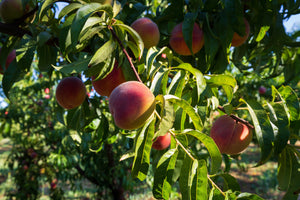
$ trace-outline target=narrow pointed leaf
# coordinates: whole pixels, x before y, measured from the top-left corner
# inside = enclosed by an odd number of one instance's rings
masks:
[[[89,66],[93,67],[94,66],[100,64],[100,63],[105,61],[108,57],[110,57],[112,53],[116,48],[117,46],[114,40],[112,39],[111,39],[104,44],[104,45],[99,48],[93,56],[89,64]]]
[[[191,191],[192,187],[193,179],[196,173],[196,170],[198,166],[198,162],[197,160],[193,160],[188,156],[187,156],[184,161],[184,163],[182,167],[180,175],[179,182],[180,191],[182,195],[182,199],[189,200],[193,199],[192,198],[192,194]]]
[[[131,174],[133,178],[137,178],[141,181],[142,181],[146,178],[148,170],[150,163],[150,155],[152,144],[152,139],[154,134],[155,126],[154,128],[155,122],[153,114],[148,120],[140,132],[136,137],[138,137],[136,142],[135,149],[135,155],[133,163],[132,170]]]
[[[241,99],[240,101],[246,104],[248,108],[248,110],[251,116],[255,129],[256,137],[260,146],[261,150],[261,156],[260,160],[257,165],[261,165],[265,163],[270,157],[272,154],[273,147],[274,135],[272,127],[268,116],[266,112],[260,104],[255,101],[251,100],[250,99],[247,103],[245,100]]]
[[[203,143],[205,147],[206,147],[210,155],[211,159],[211,173],[214,174],[220,169],[222,161],[222,157],[220,152],[218,148],[213,139],[205,134],[200,132],[196,130],[187,130],[182,133],[190,135],[196,138]]]
[[[195,127],[195,129],[201,131],[203,127],[203,125],[200,116],[198,114],[194,109],[186,100],[178,98],[178,97],[171,95],[166,95],[164,96],[166,100],[171,102],[179,106],[180,107],[188,114],[192,121]]]
[[[172,190],[172,186],[173,182],[172,179],[176,162],[178,151],[177,149],[171,149],[168,151],[162,156],[157,165],[154,176],[154,181],[152,190],[153,192],[153,196],[158,199],[163,199],[168,200],[170,196],[170,194]]]
[[[200,99],[200,97],[201,93],[205,90],[206,86],[206,82],[202,73],[197,69],[193,67],[189,64],[187,63],[183,63],[176,67],[173,68],[176,69],[182,69],[188,71],[193,74],[196,80],[198,100]]]
[[[206,163],[203,159],[198,162],[198,166],[196,170],[196,174],[193,181],[192,190],[192,200],[207,200],[208,198],[207,190],[208,184],[208,179],[207,177],[208,173]]]

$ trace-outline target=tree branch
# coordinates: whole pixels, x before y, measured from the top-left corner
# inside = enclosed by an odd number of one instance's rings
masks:
[[[108,28],[111,32],[113,36],[117,41],[126,57],[129,62],[131,67],[134,72],[136,77],[139,82],[143,82],[142,81],[139,76],[134,66],[130,57],[128,53],[124,47],[124,46],[119,38],[116,34],[112,27],[113,26],[108,26]]]
[[[231,117],[237,121],[242,123],[249,127],[249,128],[254,129],[254,126],[247,121],[232,114],[229,116]],[[226,112],[224,108],[225,107],[219,106],[218,105],[218,109],[225,113],[226,113]]]

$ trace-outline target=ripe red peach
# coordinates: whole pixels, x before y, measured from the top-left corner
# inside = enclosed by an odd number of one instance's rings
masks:
[[[0,64],[0,74],[4,74],[5,70],[7,70],[10,64],[16,57],[16,52],[14,49],[13,51],[9,53],[5,64],[5,69],[3,69],[3,68]],[[0,54],[1,52],[1,47],[0,49]]]
[[[169,132],[165,134],[165,135],[157,137],[157,139],[153,142],[152,147],[154,149],[159,150],[163,150],[169,147],[171,140],[171,135]]]
[[[265,94],[267,90],[264,86],[260,86],[259,89],[259,94],[261,94],[261,95]]]
[[[144,17],[145,18],[140,18],[135,21],[131,24],[131,26],[140,36],[143,41],[144,45],[144,47],[148,49],[153,46],[155,46],[159,43],[160,35],[160,33],[157,24],[152,21],[151,19]]]
[[[152,114],[155,108],[155,98],[153,94],[149,89],[149,88],[142,83],[137,81],[128,81],[121,84],[113,90],[109,98],[109,109],[114,119],[115,123],[118,127],[123,129],[130,130],[136,129],[142,127],[146,121]]]
[[[182,29],[183,22],[174,27],[171,33],[171,37],[170,38],[169,43],[172,49],[177,53],[181,55],[192,55],[192,53],[184,40]],[[192,36],[192,50],[194,54],[200,51],[204,44],[204,35],[202,30],[198,25],[197,23],[194,23],[193,31]]]
[[[96,77],[92,76],[92,84],[95,90],[99,95],[103,96],[107,96],[109,97],[114,88],[115,88],[122,83],[126,81],[122,70],[121,67],[118,67],[118,63],[116,62],[115,61],[114,69],[104,78],[99,80],[93,81],[95,78]]]
[[[235,155],[240,153],[247,148],[250,143],[252,139],[252,130],[249,129],[245,124],[238,122],[229,116],[228,115],[224,115],[220,117],[214,122],[214,123],[210,132],[210,136],[212,137],[219,149],[221,153],[223,153],[231,155]]]
[[[236,47],[240,46],[248,39],[250,32],[250,26],[247,20],[244,17],[245,29],[245,34],[242,36],[241,36],[235,32],[233,36],[232,43],[231,41],[231,46]]]
[[[72,109],[79,106],[80,105],[84,102],[86,95],[86,88],[82,80],[77,77],[66,77],[60,81],[56,89],[56,99],[59,105],[66,109]]]

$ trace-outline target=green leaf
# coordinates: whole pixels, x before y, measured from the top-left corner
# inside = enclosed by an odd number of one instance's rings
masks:
[[[194,177],[196,174],[198,165],[198,161],[197,160],[193,160],[188,156],[184,159],[184,163],[181,169],[180,177],[179,182],[180,191],[182,195],[182,199],[187,200],[191,200],[192,198],[192,193],[191,188],[192,190],[192,185]]]
[[[182,31],[184,40],[188,47],[192,53],[193,56],[194,54],[193,50],[192,52],[193,33],[194,24],[196,19],[197,15],[196,13],[187,13],[184,18],[184,20],[182,26]]]
[[[229,75],[221,74],[219,75],[208,75],[208,79],[207,77],[206,80],[207,84],[211,87],[223,87],[224,90],[228,98],[228,102],[232,102],[231,101],[233,97],[233,93],[237,90],[238,86],[236,81],[234,77],[233,77]]]
[[[206,163],[204,160],[199,160],[198,162],[198,166],[196,172],[196,174],[193,181],[192,188],[192,200],[207,200],[208,198],[207,190],[208,184],[208,179],[207,177],[208,175]]]
[[[274,146],[274,153],[276,157],[285,147],[286,146],[290,136],[289,125],[290,124],[288,119],[287,114],[282,104],[278,103],[272,103],[274,104],[267,103],[267,105],[270,111],[270,117],[271,121],[276,127],[276,129],[274,131],[275,135]]]
[[[79,107],[69,110],[68,109],[66,124],[69,129],[77,130],[81,130],[84,126],[84,113],[82,107],[83,106],[79,106]]]
[[[154,134],[155,126],[155,119],[153,115],[147,120],[147,121],[143,128],[140,131],[137,136],[135,148],[135,155],[133,163],[132,170],[131,174],[133,178],[137,178],[141,181],[142,181],[146,178],[148,170],[150,163],[150,155],[152,144],[152,139]]]
[[[113,26],[117,26],[118,27],[122,30],[124,30],[128,32],[133,40],[136,44],[138,46],[139,52],[139,57],[141,57],[143,53],[144,48],[144,44],[141,38],[137,32],[129,26],[124,24],[119,23],[115,23],[114,25],[113,23]]]
[[[241,193],[237,196],[237,200],[264,200],[264,199],[255,194],[247,193]]]
[[[57,70],[63,72],[61,73],[71,74],[76,73],[80,73],[85,70],[88,69],[88,63],[89,63],[91,58],[87,58],[83,59],[79,59],[75,62],[73,62],[69,64],[58,66],[52,66]]]
[[[277,175],[278,185],[279,189],[282,190],[287,191],[289,187],[292,177],[292,161],[291,156],[286,147],[279,155],[278,162],[278,171]]]
[[[260,30],[256,38],[256,42],[259,42],[263,39],[267,32],[270,28],[270,26],[262,26],[260,29]]]
[[[239,191],[240,191],[240,186],[236,179],[231,175],[227,173],[221,173],[223,174],[218,174],[218,176],[221,176],[224,180],[225,181],[223,189],[224,191],[229,190],[234,191],[232,192]]]
[[[168,54],[170,51],[170,49],[166,47],[164,47],[160,49],[152,47],[147,51],[146,60],[145,58],[146,62],[147,78],[149,79],[151,77],[155,74],[156,76],[156,72],[162,68],[162,67],[160,64],[159,67],[157,67],[154,65],[158,56],[164,53]]]
[[[71,42],[70,47],[73,48],[77,45],[78,39],[84,25],[88,19],[93,13],[97,12],[104,11],[108,14],[111,19],[113,15],[112,11],[112,7],[109,5],[104,5],[97,3],[89,3],[91,4],[86,4],[84,5],[80,8],[78,10],[71,26]]]
[[[9,92],[15,82],[17,81],[21,74],[21,72],[18,68],[18,66],[15,59],[10,64],[8,68],[5,72],[2,81],[2,85],[4,93],[9,100]]]
[[[266,112],[260,104],[255,101],[251,100],[250,99],[247,103],[245,100],[241,99],[240,98],[240,102],[242,102],[246,104],[248,108],[248,110],[251,116],[255,129],[256,137],[260,146],[261,150],[261,156],[260,160],[257,165],[261,165],[265,163],[270,157],[272,154],[274,137],[274,133],[268,116]]]
[[[217,146],[212,138],[203,133],[200,132],[196,130],[186,130],[182,133],[190,135],[196,138],[204,144],[204,145],[207,149],[210,155],[211,159],[211,173],[214,174],[220,169],[222,161],[222,157],[218,147]]]
[[[57,54],[57,50],[55,47],[47,45],[37,46],[38,63],[38,66],[40,71],[49,71],[51,68],[51,66],[56,64]]]
[[[186,75],[185,71],[181,70],[180,70],[178,71],[177,71],[170,84],[168,88],[167,89],[167,94],[171,94],[177,96],[177,97],[181,97],[182,96],[182,92],[184,88],[186,81]]]
[[[196,130],[202,131],[203,125],[200,117],[196,111],[194,109],[186,100],[178,98],[178,97],[171,95],[166,95],[164,96],[165,100],[169,101],[177,105],[183,109],[189,116],[191,119]]]
[[[117,46],[113,39],[111,39],[104,44],[104,45],[99,48],[93,56],[89,64],[91,67],[95,66],[101,63],[102,62],[104,62],[107,58],[111,56],[112,52],[116,49]]]
[[[194,68],[188,63],[183,63],[178,66],[173,68],[174,69],[182,69],[188,71],[193,74],[196,79],[197,91],[198,97],[198,101],[200,98],[201,93],[205,90],[206,86],[206,82],[203,75],[198,69]]]
[[[159,68],[161,69],[157,72],[152,80],[150,89],[153,93],[156,96],[160,94],[166,94],[166,89],[167,87],[169,70],[164,68]]]
[[[290,114],[290,120],[292,121],[296,121],[296,120],[300,119],[300,105],[298,97],[295,91],[289,86],[281,86],[278,91],[281,95],[283,99],[282,99],[284,103],[287,107]]]
[[[172,190],[172,186],[173,182],[172,179],[176,162],[178,151],[177,149],[170,149],[161,157],[157,165],[154,176],[154,181],[152,190],[153,192],[153,196],[158,199],[164,199],[168,200],[170,198],[170,194]]]
[[[288,150],[287,152],[289,155],[291,167],[291,178],[290,180],[288,189],[286,193],[282,199],[285,200],[297,200],[300,188],[300,181],[299,183],[300,177],[300,170],[299,172],[300,166],[300,155],[299,150],[294,148],[295,147],[288,146],[287,150]]]
[[[52,5],[53,4],[57,1],[55,0],[45,0],[42,4],[42,5],[39,12],[39,19],[43,19],[42,18],[44,14],[47,10],[47,9],[51,7]]]
[[[170,102],[166,101],[165,100],[162,95],[158,95],[156,98],[156,99],[159,103],[159,105],[161,105],[162,112],[161,110],[161,119],[158,127],[158,131],[154,134],[154,141],[158,136],[162,136],[165,135],[173,126],[173,125],[175,118],[175,114],[173,105]]]
[[[59,22],[64,16],[69,15],[69,13],[73,12],[73,11],[78,9],[83,6],[82,5],[82,4],[73,2],[73,3],[70,4],[64,7],[63,7],[58,16],[58,17]]]

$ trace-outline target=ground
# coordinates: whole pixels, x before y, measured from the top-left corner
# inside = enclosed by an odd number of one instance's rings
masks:
[[[239,161],[237,162],[233,159],[230,174],[232,175],[237,179],[240,184],[242,192],[246,192],[255,193],[264,198],[268,200],[279,200],[284,194],[284,192],[277,190],[277,181],[276,177],[277,171],[277,163],[274,161],[270,161],[266,164],[262,166],[258,167],[253,167],[257,162],[259,158],[259,148],[255,144],[251,144],[247,149],[238,159]],[[8,167],[4,165],[6,157],[7,157],[11,148],[10,140],[6,139],[0,140],[0,199],[4,198],[5,190],[10,189],[14,186],[13,185]],[[128,194],[128,200],[134,200],[142,199],[155,200],[151,196],[151,189],[145,184],[136,190],[135,194]],[[92,194],[94,190],[91,184],[83,184],[90,186],[85,188],[85,191],[70,191],[66,192],[67,199],[89,199],[89,196],[93,196]],[[41,200],[48,200],[49,198],[47,195],[49,189],[47,185],[41,188],[42,194]],[[172,199],[180,199],[176,194],[172,194]]]

